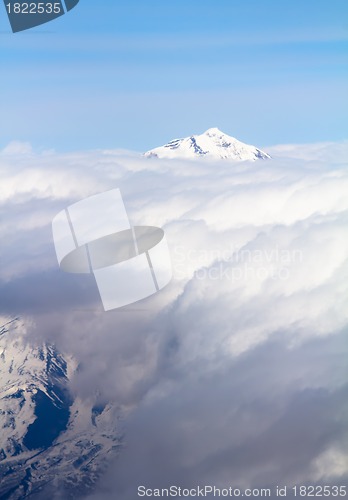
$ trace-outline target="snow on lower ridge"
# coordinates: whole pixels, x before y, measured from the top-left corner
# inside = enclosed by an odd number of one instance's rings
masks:
[[[5,323],[0,330],[0,497],[15,500],[19,498],[48,498],[53,491],[59,490],[67,497],[83,495],[91,490],[110,460],[117,455],[121,446],[121,439],[118,427],[120,416],[120,409],[113,403],[97,404],[96,400],[83,400],[77,397],[73,398],[69,390],[69,378],[76,368],[76,362],[71,358],[62,356],[52,345],[32,346],[26,342],[25,327],[18,318]]]

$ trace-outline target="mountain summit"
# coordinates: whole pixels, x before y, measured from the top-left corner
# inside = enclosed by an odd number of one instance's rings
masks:
[[[254,161],[258,159],[268,159],[271,157],[266,153],[251,145],[247,145],[224,133],[217,128],[211,128],[200,135],[195,135],[185,138],[172,140],[167,144],[144,153],[145,157],[171,158],[174,159],[179,158],[189,159],[205,157],[211,159],[228,159],[238,161],[246,161],[244,160]]]

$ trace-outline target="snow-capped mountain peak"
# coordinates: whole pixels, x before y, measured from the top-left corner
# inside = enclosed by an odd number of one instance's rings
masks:
[[[179,158],[191,159],[204,157],[211,160],[218,159],[227,159],[237,161],[246,161],[244,160],[254,161],[258,159],[270,159],[269,155],[254,146],[243,143],[235,138],[228,135],[219,130],[218,128],[214,127],[199,135],[194,135],[185,138],[173,140],[163,146],[155,148],[143,154],[147,157],[151,157],[181,159]]]
[[[211,127],[213,128],[209,128],[204,134],[210,136],[222,135],[226,135],[216,127]]]

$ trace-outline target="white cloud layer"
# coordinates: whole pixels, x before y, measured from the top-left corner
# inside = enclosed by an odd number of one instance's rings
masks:
[[[151,487],[179,483],[183,486],[209,483],[261,487],[268,484],[303,484],[311,481],[342,482],[347,481],[347,411],[343,403],[347,395],[348,271],[348,176],[346,143],[273,147],[271,161],[244,163],[153,160],[118,151],[99,151],[59,154],[52,152],[34,153],[29,145],[9,145],[0,155],[1,188],[1,315],[27,315],[36,325],[30,329],[31,341],[46,339],[57,343],[59,348],[76,356],[82,367],[73,381],[73,389],[83,398],[96,391],[132,411],[126,425],[128,446],[110,474],[105,477],[96,498],[135,499],[135,485],[145,480]],[[163,292],[121,312],[103,313],[91,278],[64,274],[57,268],[50,227],[53,216],[73,201],[119,186],[133,224],[159,225],[165,229],[172,256],[174,280]]]

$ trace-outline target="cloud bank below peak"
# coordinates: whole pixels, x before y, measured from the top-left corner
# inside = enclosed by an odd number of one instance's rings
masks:
[[[273,161],[255,162],[160,160],[112,150],[46,154],[20,149],[0,153],[3,182],[1,205],[2,268],[0,272],[1,316],[20,315],[31,318],[28,341],[49,340],[78,359],[82,366],[73,381],[73,390],[83,398],[98,392],[103,400],[114,400],[131,412],[124,424],[128,446],[100,483],[95,499],[134,500],[138,483],[154,486],[207,484],[262,487],[266,485],[321,483],[345,484],[347,480],[347,377],[348,216],[348,168],[344,150],[346,143],[282,147],[266,149],[274,156]],[[165,229],[172,257],[174,280],[164,291],[132,308],[109,314],[103,313],[92,281],[60,272],[56,263],[50,225],[54,215],[74,201],[116,187],[120,188],[132,224],[159,225]]]

